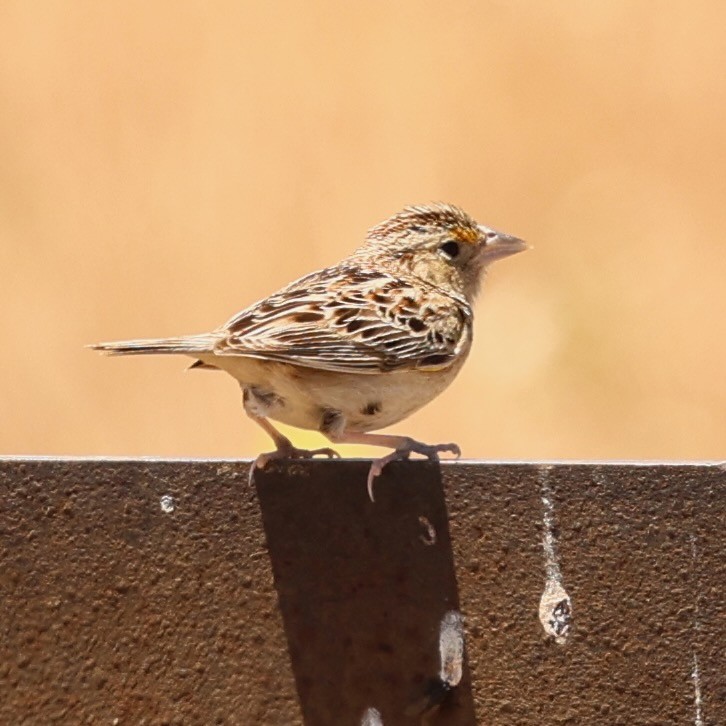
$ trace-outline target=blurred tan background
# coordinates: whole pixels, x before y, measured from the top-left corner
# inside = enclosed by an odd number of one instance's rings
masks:
[[[536,249],[495,266],[477,309],[475,351],[458,380],[442,397],[395,430],[430,442],[458,440],[467,458],[723,458],[726,451],[726,336],[724,332],[726,261],[726,5],[715,1],[656,4],[639,0],[556,3],[515,0],[484,2],[189,2],[4,1],[0,6],[0,403],[0,453],[250,456],[271,447],[263,433],[244,417],[237,385],[222,373],[184,372],[185,358],[105,359],[82,347],[91,341],[202,332],[295,277],[338,260],[359,244],[367,228],[406,204],[442,200],[459,204],[481,221],[527,239]],[[318,434],[296,433],[297,444],[314,445]],[[344,454],[373,452],[343,446]]]

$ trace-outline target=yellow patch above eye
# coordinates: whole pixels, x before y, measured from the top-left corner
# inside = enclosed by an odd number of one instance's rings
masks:
[[[470,227],[457,227],[452,230],[452,233],[459,241],[470,244],[477,244],[479,240],[479,236],[476,230],[475,230]]]

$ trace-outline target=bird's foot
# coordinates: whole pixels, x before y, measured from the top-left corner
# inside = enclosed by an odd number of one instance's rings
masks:
[[[373,487],[375,479],[380,475],[385,467],[393,461],[407,460],[412,453],[420,454],[435,462],[439,462],[439,453],[444,452],[452,453],[457,459],[461,454],[460,448],[457,444],[453,443],[429,445],[410,439],[406,439],[405,443],[389,454],[373,461],[370,468],[367,481],[367,487],[369,496],[372,502],[374,501]]]
[[[302,449],[295,447],[288,439],[284,439],[277,442],[278,446],[276,450],[258,455],[250,468],[249,479],[251,485],[255,469],[264,469],[272,461],[284,459],[300,460],[301,459],[311,459],[317,456],[325,456],[329,458],[340,458],[340,454],[334,450],[326,447],[312,450]]]

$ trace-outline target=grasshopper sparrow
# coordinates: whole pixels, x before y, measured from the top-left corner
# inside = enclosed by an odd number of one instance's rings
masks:
[[[113,354],[184,354],[197,360],[191,367],[226,371],[241,383],[245,412],[271,436],[277,450],[258,456],[252,469],[265,467],[272,459],[338,455],[330,448],[309,451],[298,449],[270,423],[269,418],[300,428],[319,430],[335,443],[366,444],[393,448],[393,452],[372,462],[368,477],[368,493],[373,500],[373,482],[387,464],[416,452],[436,461],[440,452],[461,453],[454,443],[427,445],[404,436],[368,433],[398,423],[440,394],[456,376],[470,352],[473,332],[472,306],[488,264],[526,249],[525,242],[480,225],[459,208],[445,204],[407,207],[369,231],[363,245],[337,265],[309,274],[242,311],[211,333],[173,338],[134,340],[96,344],[93,348]]]

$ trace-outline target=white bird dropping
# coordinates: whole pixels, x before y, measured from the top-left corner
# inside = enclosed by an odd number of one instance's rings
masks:
[[[361,722],[361,726],[383,726],[383,724],[380,712],[374,707],[369,707],[364,714]]]
[[[541,490],[541,497],[544,509],[543,514],[543,547],[545,562],[546,582],[539,606],[539,618],[546,633],[555,639],[558,644],[564,644],[569,633],[572,617],[572,605],[571,600],[564,587],[562,574],[557,557],[556,545],[554,531],[554,505],[548,476],[551,466],[542,466],[539,479]]]
[[[460,612],[454,610],[446,612],[440,623],[439,645],[440,653],[440,678],[443,683],[452,688],[457,686],[460,682],[462,677],[464,646],[464,638],[462,617]]]

